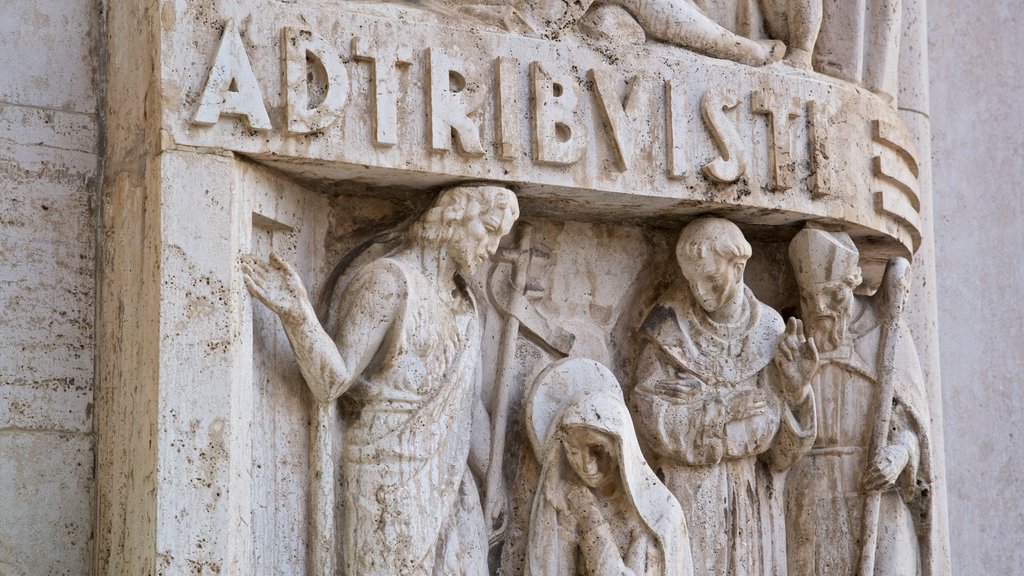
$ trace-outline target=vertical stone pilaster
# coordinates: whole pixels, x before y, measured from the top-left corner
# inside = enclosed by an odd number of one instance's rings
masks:
[[[934,526],[931,545],[934,554],[924,559],[928,564],[925,573],[934,576],[950,575],[948,519],[946,505],[945,445],[943,440],[942,391],[939,361],[934,227],[928,70],[927,13],[925,0],[903,0],[902,29],[898,106],[899,112],[915,140],[920,168],[922,243],[914,258],[913,271],[913,286],[907,308],[908,324],[913,335],[928,388],[930,413],[934,443],[932,450],[934,477],[932,519]]]
[[[156,74],[159,4],[156,0],[106,2],[106,55],[104,180],[100,201],[98,281],[96,419],[97,453],[94,575],[129,574],[144,576],[156,574],[157,420],[159,369],[159,279],[160,212],[158,147],[159,122],[158,78]]]

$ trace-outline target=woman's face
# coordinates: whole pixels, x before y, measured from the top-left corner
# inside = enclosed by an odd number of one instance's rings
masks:
[[[599,488],[614,480],[617,474],[617,464],[619,460],[617,442],[607,433],[590,428],[582,427],[573,427],[568,430],[563,439],[563,444],[567,459],[571,467],[584,484],[591,488]]]

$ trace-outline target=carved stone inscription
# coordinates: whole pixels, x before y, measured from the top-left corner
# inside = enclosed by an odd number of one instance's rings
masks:
[[[670,109],[665,126],[651,126],[653,78],[638,73],[627,78],[605,67],[588,69],[582,78],[551,61],[534,60],[520,70],[519,59],[501,55],[489,62],[457,58],[438,46],[414,52],[394,41],[377,41],[378,50],[370,52],[367,38],[356,36],[350,40],[355,60],[367,62],[371,69],[372,124],[377,128],[372,143],[382,146],[396,145],[402,130],[396,109],[404,95],[396,88],[397,64],[421,63],[418,81],[425,85],[429,137],[425,147],[433,152],[453,152],[469,158],[491,154],[511,158],[524,146],[512,124],[518,124],[518,113],[528,112],[533,119],[531,133],[534,163],[567,166],[582,161],[592,135],[603,134],[615,169],[624,173],[634,168],[633,159],[640,150],[641,133],[670,133],[672,142],[689,129],[685,117]],[[350,78],[341,62],[341,53],[314,32],[285,27],[281,34],[283,75],[286,79],[284,132],[293,136],[323,131],[343,116]],[[228,23],[202,94],[202,101],[192,123],[205,126],[217,123],[222,116],[235,116],[255,131],[272,130],[262,93],[233,21]],[[769,118],[768,153],[773,186],[782,190],[794,186],[794,120],[807,117],[804,110],[815,100],[798,95],[802,87],[793,86],[788,99],[760,89],[743,95],[746,109]],[[734,183],[744,175],[749,161],[734,156],[748,155],[753,143],[744,140],[731,112],[740,104],[740,93],[732,87],[706,92],[701,98],[705,132],[724,155],[703,165],[703,170],[717,182]],[[307,68],[321,71],[321,101],[314,106],[310,104]],[[669,79],[658,82],[669,92],[670,103],[682,106],[688,95]],[[517,99],[521,72],[526,72],[530,98],[529,110],[523,110]],[[482,142],[483,123],[496,125],[494,141]],[[485,99],[490,99],[496,118],[482,118]],[[593,110],[587,115],[582,100],[590,91],[594,96]],[[669,170],[675,176],[686,175],[677,165]],[[404,122],[416,122],[423,118],[405,117]],[[583,82],[593,87],[584,91]]]
[[[703,203],[713,202],[744,223],[768,208],[784,223],[812,219],[855,221],[879,263],[895,255],[910,256],[919,240],[917,207],[894,194],[876,195],[890,185],[917,188],[916,158],[898,116],[888,104],[846,83],[782,64],[757,68],[705,58],[675,47],[656,44],[617,47],[613,59],[574,36],[555,41],[456,27],[431,13],[386,5],[378,16],[306,6],[300,14],[286,4],[250,17],[243,26],[229,19],[222,30],[176,30],[180,45],[207,46],[208,52],[173,58],[166,81],[183,93],[182,109],[165,108],[170,139],[178,144],[235,150],[299,177],[338,180],[358,178],[366,167],[382,170],[388,184],[418,186],[429,173],[437,181],[486,179],[525,187],[524,196],[568,201],[584,216],[625,205],[637,216],[684,213]],[[178,71],[205,60],[209,65],[186,79]],[[841,126],[843,145],[834,144]]]

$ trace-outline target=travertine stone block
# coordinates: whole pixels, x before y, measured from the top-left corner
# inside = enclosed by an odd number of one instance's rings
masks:
[[[0,499],[3,503],[3,522],[0,526],[0,572],[11,575],[88,573],[92,549],[91,494],[93,466],[93,440],[90,433],[75,432],[0,430]]]
[[[99,50],[100,11],[95,0],[44,0],[30,3],[10,2],[0,6],[0,68],[3,72],[4,81],[0,86],[0,102],[18,104],[52,110],[94,115],[97,109],[96,75],[101,64],[97,57]],[[96,136],[86,131],[83,135]]]

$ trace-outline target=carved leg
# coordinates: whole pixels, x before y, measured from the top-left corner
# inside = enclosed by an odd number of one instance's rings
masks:
[[[788,48],[785,58],[786,62],[796,67],[807,69],[812,67],[811,57],[821,28],[823,16],[823,0],[762,0],[761,7],[767,30],[771,37],[784,41]]]
[[[788,0],[788,22],[789,26],[788,49],[785,59],[788,63],[801,68],[811,69],[811,57],[821,27],[823,10],[822,5],[822,0]]]
[[[866,56],[863,63],[863,86],[877,94],[890,103],[895,103],[897,93],[899,48],[901,35],[901,23],[902,5],[901,0],[869,0],[867,4],[865,47]]]
[[[773,41],[760,42],[734,34],[709,18],[698,8],[687,0],[620,0],[621,5],[632,12],[648,34],[655,39],[674,44],[713,57],[726,59],[753,66],[760,66],[779,60],[784,48],[781,42]]]

